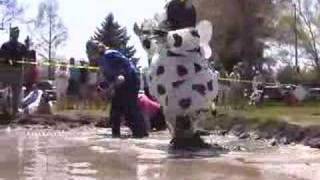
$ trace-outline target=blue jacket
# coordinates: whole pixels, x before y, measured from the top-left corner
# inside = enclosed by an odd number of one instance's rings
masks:
[[[123,75],[125,78],[125,82],[121,86],[119,89],[121,90],[133,92],[138,92],[140,84],[138,71],[134,64],[126,57],[121,53],[119,51],[113,50],[107,50],[103,56],[99,61],[99,65],[104,75],[106,81],[104,85],[108,86],[108,84],[114,83],[116,79],[119,75]]]

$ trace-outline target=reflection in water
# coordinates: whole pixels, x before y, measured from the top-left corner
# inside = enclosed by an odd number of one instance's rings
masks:
[[[320,179],[320,153],[316,150],[299,146],[294,146],[271,149],[263,142],[254,142],[239,140],[233,137],[210,136],[208,141],[216,142],[220,145],[229,149],[233,146],[244,146],[250,151],[244,152],[229,152],[219,149],[214,149],[207,151],[194,152],[186,151],[168,151],[169,138],[167,132],[155,133],[149,138],[140,140],[130,139],[113,139],[100,134],[106,129],[86,129],[77,129],[66,132],[59,132],[52,130],[35,130],[17,129],[10,131],[0,131],[0,179],[47,179],[51,180],[62,179],[86,180],[97,179],[151,180],[174,179],[198,179],[205,180],[218,179],[225,180],[229,179],[240,180],[277,180]],[[294,158],[292,154],[300,154]]]

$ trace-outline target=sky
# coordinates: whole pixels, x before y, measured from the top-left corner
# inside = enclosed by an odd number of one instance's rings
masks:
[[[131,38],[129,44],[135,46],[137,50],[136,57],[140,57],[140,65],[145,66],[147,65],[146,54],[142,48],[139,39],[133,32],[133,23],[141,21],[145,18],[152,18],[156,12],[162,12],[165,4],[165,0],[58,0],[59,4],[59,13],[63,21],[69,32],[69,37],[65,45],[58,50],[57,54],[61,57],[67,58],[74,57],[77,59],[87,59],[85,51],[85,44],[87,41],[93,34],[97,27],[100,27],[100,25],[108,14],[112,12],[115,16],[115,20],[119,22],[120,25],[126,27]],[[17,0],[26,8],[25,17],[36,17],[38,5],[42,0]],[[24,40],[28,33],[26,29],[21,29],[20,41]]]

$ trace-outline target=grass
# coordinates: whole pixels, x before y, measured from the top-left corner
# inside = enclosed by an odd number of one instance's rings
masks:
[[[99,117],[99,116],[108,117],[109,115],[110,104],[106,104],[108,105],[105,105],[93,108],[82,108],[74,109],[62,108],[57,108],[57,106],[54,107],[53,112],[54,114],[63,115],[85,115]]]
[[[261,107],[248,107],[247,109],[240,111],[232,111],[231,114],[234,115],[240,115],[253,119],[258,119],[263,121],[270,120],[284,120],[290,123],[292,123],[302,125],[319,125],[320,123],[320,102],[307,102],[300,105],[294,106],[288,106],[283,103],[274,102],[270,102],[265,104]]]
[[[245,117],[249,119],[257,121],[256,123],[262,123],[272,121],[283,120],[288,122],[305,126],[310,125],[320,125],[320,102],[306,102],[296,106],[289,106],[283,103],[279,102],[266,102],[263,106],[259,107],[253,107],[253,106],[245,108],[245,110],[233,110],[225,111],[218,107],[218,112],[222,113],[227,114],[233,117],[241,117],[239,116]],[[70,109],[56,110],[54,112],[55,114],[66,115],[79,115],[102,116],[108,116],[110,105],[108,105],[103,107],[95,109],[87,109],[81,110],[83,109],[68,110]]]

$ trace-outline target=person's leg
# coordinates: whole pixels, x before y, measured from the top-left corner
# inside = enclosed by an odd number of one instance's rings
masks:
[[[13,84],[12,87],[13,103],[13,115],[15,115],[17,113],[19,105],[20,105],[21,97],[21,89],[22,87],[17,84]]]
[[[21,100],[22,84],[22,78],[23,78],[22,74],[21,69],[14,67],[9,66],[7,67],[1,67],[0,70],[0,82],[2,83],[6,86],[10,86],[12,91],[12,104],[10,108],[12,108],[13,112],[12,113],[13,117],[17,114],[19,105],[20,105]]]
[[[129,126],[132,131],[134,137],[138,138],[142,138],[143,137],[148,136],[148,134],[146,128],[145,122],[143,118],[143,116],[137,102],[138,101],[137,96],[132,94],[133,95],[129,95],[129,96],[126,103],[126,110],[125,117],[128,122],[129,122]]]
[[[69,96],[69,100],[68,104],[69,108],[74,109],[78,109],[78,107],[77,100],[78,100],[80,96],[79,95],[79,91],[78,82],[75,81],[77,80],[71,79],[70,78],[67,90],[67,95]]]
[[[164,117],[162,113],[159,111],[158,113],[153,116],[150,120],[151,124],[151,129],[155,129],[157,131],[164,130],[166,127],[166,125],[164,121]]]
[[[121,96],[115,96],[112,100],[111,105],[110,116],[110,120],[112,131],[112,136],[115,137],[120,137],[121,133],[120,131],[121,121],[121,117],[124,113],[122,112],[124,111],[123,106],[121,100]]]

